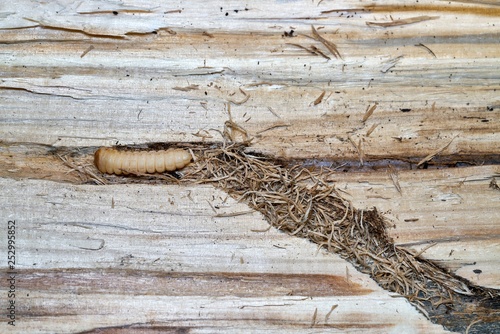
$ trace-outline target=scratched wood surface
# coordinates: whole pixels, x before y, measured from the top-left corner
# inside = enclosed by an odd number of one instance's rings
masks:
[[[111,332],[112,326],[130,331],[203,332],[322,332],[327,329],[340,332],[367,330],[382,333],[395,330],[416,330],[422,332],[444,332],[439,326],[431,324],[402,298],[393,298],[373,282],[335,255],[318,252],[315,245],[272,230],[263,233],[268,223],[255,211],[240,217],[216,217],[217,213],[248,211],[248,207],[227,198],[227,194],[209,187],[144,186],[138,185],[94,186],[54,185],[53,181],[13,180],[1,178],[2,193],[1,202],[9,219],[16,219],[18,243],[18,291],[19,319],[14,332],[71,333],[102,330]],[[213,212],[211,206],[218,207],[217,212]]]
[[[18,222],[18,322],[11,332],[58,332],[113,331],[230,332],[321,332],[326,329],[341,332],[443,332],[402,299],[393,297],[334,255],[316,251],[316,246],[271,230],[264,233],[251,231],[265,229],[267,224],[257,212],[235,217],[215,217],[211,205],[225,212],[249,211],[210,186],[185,187],[140,185],[84,186],[50,150],[62,146],[78,148],[106,145],[218,140],[228,115],[227,106],[230,102],[232,119],[253,135],[252,149],[287,160],[307,159],[306,164],[342,166],[334,179],[358,208],[377,206],[394,224],[391,234],[395,240],[480,286],[500,288],[500,192],[493,184],[499,178],[500,88],[500,8],[495,1],[429,1],[408,5],[402,1],[383,2],[331,1],[179,2],[166,4],[160,1],[92,2],[63,1],[42,3],[26,1],[0,5],[0,168],[2,227],[11,218]],[[437,152],[427,170],[416,169],[417,163]]]

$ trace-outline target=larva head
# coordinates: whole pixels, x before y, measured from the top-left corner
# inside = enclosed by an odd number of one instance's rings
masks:
[[[190,163],[192,159],[192,155],[187,151],[182,149],[178,149],[175,156],[175,163],[176,169],[181,169],[186,166]]]

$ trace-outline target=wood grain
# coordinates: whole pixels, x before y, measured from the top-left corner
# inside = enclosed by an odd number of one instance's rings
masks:
[[[235,217],[215,217],[211,204],[221,212],[236,212],[245,210],[245,205],[237,203],[225,194],[209,186],[197,187],[126,185],[95,186],[58,184],[50,181],[31,180],[15,181],[0,178],[3,191],[0,200],[9,219],[15,219],[18,227],[18,314],[20,318],[14,332],[61,332],[96,331],[115,326],[132,332],[134,327],[159,328],[189,327],[189,332],[210,331],[302,331],[321,332],[328,328],[340,332],[367,329],[381,333],[405,326],[423,331],[443,332],[438,326],[430,324],[403,299],[390,297],[365,275],[360,274],[351,266],[336,256],[316,249],[314,245],[273,230],[264,233],[251,231],[265,229],[268,225],[258,213]],[[318,309],[317,325],[310,327],[314,310]],[[324,317],[333,305],[339,305],[325,322]]]
[[[98,1],[20,2],[4,3],[0,9],[0,173],[2,218],[19,220],[20,265],[18,332],[104,333],[125,332],[324,332],[445,332],[440,326],[431,324],[403,299],[393,298],[335,255],[317,252],[314,246],[272,230],[262,234],[250,231],[268,228],[259,213],[230,217],[214,217],[218,213],[245,212],[248,208],[209,186],[158,186],[159,181],[122,181],[121,185],[91,186],[74,168],[92,171],[92,155],[96,147],[161,142],[220,141],[230,103],[232,119],[253,137],[251,149],[285,161],[338,168],[333,180],[359,208],[378,207],[394,224],[391,234],[397,242],[481,286],[499,288],[499,192],[488,184],[499,176],[500,108],[499,60],[500,10],[495,1],[452,1],[422,0],[412,5],[405,1],[311,1],[195,2],[129,1],[125,3]],[[64,152],[79,152],[78,165],[64,164]],[[486,333],[491,324],[471,324],[470,330]],[[417,163],[428,156],[433,158],[420,166],[429,170],[416,169]],[[338,307],[324,320],[334,304]]]

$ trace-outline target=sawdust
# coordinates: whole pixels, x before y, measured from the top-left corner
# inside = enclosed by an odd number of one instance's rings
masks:
[[[180,182],[211,184],[223,190],[239,201],[244,202],[264,215],[271,225],[278,229],[295,236],[307,239],[337,254],[355,265],[361,272],[369,274],[385,289],[406,296],[412,303],[433,298],[448,297],[450,291],[464,295],[474,295],[467,284],[430,262],[420,258],[408,250],[396,246],[386,231],[386,220],[375,208],[367,211],[355,209],[349,201],[327,179],[333,172],[325,169],[315,172],[299,166],[288,168],[277,165],[272,159],[245,152],[246,145],[233,143],[219,148],[208,149],[198,152],[198,159],[190,172],[184,175]]]

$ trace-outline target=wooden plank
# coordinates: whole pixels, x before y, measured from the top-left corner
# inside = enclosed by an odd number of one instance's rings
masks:
[[[379,207],[397,226],[391,232],[397,243],[434,260],[450,270],[482,286],[499,287],[497,193],[487,185],[498,174],[500,121],[498,92],[500,12],[494,1],[424,1],[411,5],[404,1],[370,2],[347,1],[287,2],[254,1],[251,5],[237,0],[222,6],[217,2],[165,4],[159,1],[130,1],[126,4],[101,1],[79,2],[67,0],[39,4],[24,0],[2,5],[0,12],[0,98],[2,102],[0,118],[0,175],[9,194],[27,189],[25,178],[43,179],[74,184],[31,181],[54,194],[92,193],[81,184],[89,181],[62,164],[57,147],[70,151],[81,150],[80,167],[92,171],[90,155],[96,146],[158,142],[221,141],[220,134],[228,117],[227,103],[231,104],[232,119],[254,136],[251,149],[287,161],[299,160],[306,165],[330,165],[354,172],[360,162],[362,173],[341,173],[331,179],[353,196],[349,198],[360,208]],[[33,243],[60,238],[65,242],[50,253],[52,245],[44,241],[44,254],[32,250],[22,255],[47,264],[46,269],[26,269],[25,278],[42,285],[40,291],[29,294],[60,306],[76,290],[85,289],[66,283],[70,291],[50,300],[54,288],[40,283],[83,279],[97,275],[91,259],[75,251],[101,253],[99,236],[88,239],[74,225],[48,227]],[[307,317],[298,303],[285,310],[263,305],[270,318],[249,324],[241,320],[248,312],[222,308],[227,301],[199,295],[225,311],[210,313],[206,318],[218,329],[237,320],[236,329],[259,331],[278,331],[289,320],[303,331],[317,306],[313,301]],[[210,259],[219,271],[208,268],[206,262],[189,259],[184,265],[190,268],[188,276],[175,276],[176,287],[187,294],[200,282],[212,282],[213,278],[234,282],[217,272],[227,272],[228,263],[223,261],[223,247]],[[355,331],[361,329],[352,319],[365,318],[371,331],[384,331],[406,317],[391,311],[382,317],[384,307],[367,301],[367,316],[334,310],[347,316],[334,328]],[[75,308],[90,310],[92,298],[111,295],[92,312],[119,306],[121,297],[131,306],[158,301],[173,306],[168,292],[159,297],[116,296],[107,289],[92,294]],[[164,278],[151,274],[146,260],[142,265],[124,255],[108,258],[103,276],[109,281],[122,280],[121,259],[159,283]],[[71,322],[59,331],[85,330],[82,323],[89,319],[105,326],[127,326],[130,331],[147,329],[90,315],[56,314]],[[129,244],[152,264],[148,253],[161,252],[143,236],[131,241],[126,228],[112,235],[117,245]],[[429,164],[444,167],[465,165],[482,167],[425,171],[414,169],[419,160],[438,152]],[[105,216],[83,209],[85,202],[73,204],[84,227]],[[32,201],[13,213],[36,216],[48,204],[33,197]],[[127,187],[148,193],[151,184],[119,186],[115,201],[124,201]],[[278,300],[288,303],[275,287],[269,287],[270,299],[260,296],[262,305],[273,304]],[[191,319],[190,298],[177,296],[185,306],[179,312]],[[67,198],[55,198],[47,218],[66,204]],[[154,309],[145,308],[136,319],[140,323],[153,318]],[[280,267],[271,273],[250,269],[252,275],[285,274],[288,267]],[[401,193],[396,190],[388,164],[395,166]],[[180,188],[167,188],[176,208]],[[416,321],[411,330],[428,332],[430,326]],[[319,318],[331,308],[331,298],[318,309]],[[213,189],[192,186],[192,193],[213,193]],[[301,253],[297,258],[308,264],[320,262]],[[340,277],[346,265],[340,260],[333,266]],[[126,224],[144,221],[148,214],[142,213]],[[232,299],[233,305],[246,305],[247,297]],[[159,322],[170,324],[173,318],[161,315]],[[182,249],[186,240],[178,237],[174,243]],[[178,213],[179,225],[191,221]],[[175,325],[191,328],[192,319]],[[185,281],[193,279],[191,288],[181,289]],[[250,318],[263,319],[257,312],[250,311]],[[183,231],[189,238],[197,235],[194,230]],[[331,42],[335,44],[340,54],[332,54]],[[385,306],[389,296],[377,296]],[[57,263],[51,260],[55,253],[62,258]],[[82,260],[89,268],[77,267]],[[44,278],[36,280],[38,270]],[[286,331],[297,330],[291,324]],[[480,328],[473,322],[471,330]]]
[[[499,204],[497,190],[490,187],[491,180],[500,176],[500,168],[496,166],[475,167],[438,170],[398,171],[397,178],[401,193],[397,190],[390,176],[390,170],[376,173],[344,173],[332,178],[338,188],[346,191],[355,206],[361,208],[377,207],[394,224],[388,231],[398,245],[407,247],[418,253],[427,248],[422,254],[425,258],[432,259],[448,269],[480,285],[500,289],[500,265],[497,259],[500,252],[498,240],[500,233],[498,221]],[[480,270],[482,274],[476,274],[473,270]]]
[[[0,202],[5,219],[16,220],[16,293],[17,319],[15,328],[7,327],[8,332],[68,333],[86,331],[110,331],[114,327],[126,332],[153,330],[203,332],[280,331],[320,333],[326,329],[336,332],[356,332],[367,328],[376,333],[405,329],[426,332],[445,332],[439,326],[431,324],[402,298],[393,298],[367,277],[335,255],[322,251],[318,252],[316,246],[304,240],[294,238],[272,229],[264,233],[254,230],[265,230],[269,224],[257,213],[233,217],[217,217],[212,208],[225,213],[249,210],[245,205],[236,202],[224,193],[209,186],[185,187],[174,186],[114,185],[104,186],[59,184],[51,181],[30,180],[14,181],[2,178]],[[1,244],[1,253],[6,253],[6,242]],[[324,316],[337,304],[326,321]],[[317,309],[317,316],[314,325],[312,319]],[[7,293],[2,284],[2,297]],[[8,275],[3,270],[2,280]]]
[[[104,275],[116,289],[117,280],[125,280],[122,275],[147,276],[154,280],[161,280],[162,272],[171,272],[170,279],[179,281],[176,286],[177,294],[193,294],[201,285],[211,286],[213,281],[224,280],[239,295],[256,295],[255,287],[245,285],[246,279],[270,282],[276,279],[280,282],[277,287],[273,284],[263,294],[275,295],[279,291],[297,291],[296,282],[323,280],[332,267],[339,272],[333,276],[343,277],[352,275],[353,268],[346,270],[341,260],[334,264],[325,263],[296,252],[288,259],[258,251],[262,259],[249,261],[259,268],[271,266],[262,272],[253,267],[243,268],[257,248],[289,248],[290,243],[298,242],[297,248],[305,247],[302,241],[275,242],[287,237],[283,234],[272,232],[271,239],[264,238],[251,230],[266,230],[267,223],[241,203],[237,204],[224,193],[207,186],[187,187],[148,185],[151,181],[144,180],[142,185],[66,186],[46,181],[17,181],[17,187],[9,186],[12,181],[6,178],[3,188],[12,190],[5,196],[5,207],[12,211],[10,218],[23,212],[23,208],[28,207],[27,214],[48,217],[56,215],[63,217],[61,222],[50,220],[24,229],[32,231],[26,244],[36,248],[27,250],[28,257],[37,264],[35,269],[26,270],[23,279],[29,287],[41,283],[35,278],[41,275],[45,281],[44,288],[51,281],[70,286],[66,281],[86,279],[80,276]],[[498,287],[498,225],[491,223],[497,211],[496,190],[489,187],[491,176],[499,175],[497,167],[485,166],[459,169],[416,171],[399,171],[398,178],[401,194],[396,189],[388,172],[330,174],[330,179],[360,208],[379,207],[395,226],[390,231],[398,244],[418,252],[430,245],[434,245],[422,253],[426,258],[437,260],[441,265],[481,286]],[[15,167],[28,165],[34,152],[38,155],[44,150],[10,145],[0,157],[7,175],[13,171],[25,177],[65,176],[67,182],[82,183],[61,161],[45,153],[45,159],[52,163],[43,163],[43,158],[37,157],[38,164],[31,169],[19,169]],[[308,295],[325,295],[341,293],[329,285],[324,288],[315,285],[308,290]],[[449,200],[451,206],[461,205],[468,210],[467,216],[460,209],[453,218],[454,210],[443,208],[442,199]],[[238,252],[227,248],[225,233],[239,240]],[[15,194],[26,193],[26,188],[36,194],[35,199],[20,197]],[[227,292],[211,288],[208,293],[216,297]],[[105,257],[86,257],[81,252],[97,252]],[[207,219],[215,220],[214,230],[207,231]],[[318,277],[310,278],[311,268],[319,268]],[[246,215],[235,217],[216,217],[241,213]],[[244,228],[245,232],[233,230],[236,225]],[[248,239],[248,233],[257,237],[258,245],[253,238]],[[470,216],[474,216],[474,227],[470,226]],[[162,257],[166,249],[174,254]],[[334,283],[338,287],[345,285],[342,281]],[[109,239],[101,237],[103,233],[110,234]],[[226,224],[218,224],[219,220],[228,220]],[[165,231],[164,223],[173,231]],[[54,254],[63,258],[54,261]],[[260,220],[261,226],[251,225]],[[92,156],[84,156],[87,161]]]
[[[167,20],[172,30],[143,35],[126,34],[135,31],[133,15],[126,12],[114,15],[110,12],[82,15],[67,9],[67,17],[49,25],[60,29],[39,29],[3,31],[3,47],[6,52],[2,64],[3,107],[10,119],[0,128],[14,141],[76,146],[153,141],[192,141],[200,138],[193,135],[201,130],[220,129],[227,117],[224,105],[228,100],[247,102],[233,106],[233,117],[253,134],[268,129],[270,124],[289,125],[260,133],[254,145],[265,151],[287,157],[310,158],[311,152],[320,157],[357,158],[357,153],[347,139],[362,140],[366,155],[376,158],[406,155],[421,157],[455,139],[445,154],[489,154],[499,132],[498,83],[494,75],[498,69],[497,30],[489,28],[500,23],[494,13],[496,8],[458,4],[443,7],[436,0],[424,5],[406,8],[400,15],[417,16],[433,11],[439,13],[439,19],[390,30],[367,26],[366,22],[387,17],[392,7],[360,8],[360,13],[348,15],[351,11],[321,14],[330,8],[308,4],[288,8],[262,2],[249,11],[208,6],[219,19],[210,27],[199,26],[195,29],[180,29],[198,15],[209,15],[205,8],[188,8],[175,16],[175,23],[157,9],[136,19]],[[300,10],[304,17],[311,15],[323,29],[317,30],[328,40],[337,44],[343,58],[328,60],[289,45],[296,44],[325,49],[322,44],[307,37],[311,35],[311,21],[298,17],[295,13]],[[98,26],[103,36],[84,35],[66,29],[85,29],[85,23]],[[31,8],[31,15],[49,21],[57,18],[45,8]],[[122,39],[102,38],[120,21]],[[379,104],[372,117],[362,123],[366,108],[375,103]],[[285,23],[275,24],[286,19],[297,37],[283,37],[283,31],[290,29]],[[337,8],[358,8],[358,3],[336,3]],[[460,34],[451,29],[457,20],[456,11],[460,12]],[[320,104],[313,103],[324,90],[325,96]],[[370,137],[365,134],[373,125],[378,125]],[[404,10],[395,1],[393,10]],[[420,43],[433,50],[434,58]],[[388,64],[392,59],[395,66],[387,71]],[[91,45],[93,50],[81,57]],[[75,18],[89,22],[78,23]],[[32,30],[39,36],[33,39]],[[469,47],[471,41],[479,44]]]

